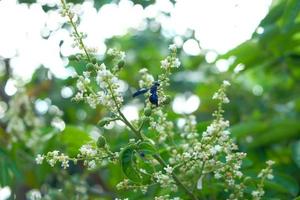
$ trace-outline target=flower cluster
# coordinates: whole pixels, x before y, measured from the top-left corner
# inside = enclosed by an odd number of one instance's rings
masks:
[[[174,132],[174,126],[173,122],[167,119],[167,114],[162,111],[162,108],[170,103],[170,96],[166,95],[164,91],[169,84],[169,77],[171,74],[171,69],[179,67],[180,63],[176,55],[177,49],[176,45],[173,44],[168,47],[171,51],[171,54],[161,62],[161,68],[163,69],[163,73],[158,76],[158,80],[159,86],[157,91],[158,99],[158,103],[159,107],[157,108],[153,107],[151,103],[147,100],[146,103],[145,110],[152,110],[152,114],[149,118],[150,124],[149,130],[154,130],[157,134],[159,143],[163,143],[168,139],[172,139]],[[148,73],[147,69],[144,68],[139,71],[141,75],[141,79],[139,82],[139,86],[142,88],[148,88],[152,86],[154,79],[152,75]],[[147,96],[150,97],[150,92],[148,92]]]
[[[168,138],[170,138],[169,139],[173,137],[174,131],[173,132],[174,125],[172,121],[167,120],[167,114],[165,113],[163,113],[163,111],[159,109],[155,109],[153,112],[153,114],[150,118],[150,125],[149,129],[152,130],[156,131],[156,132],[158,136],[158,142],[161,143],[165,142]]]
[[[273,174],[273,170],[272,167],[275,163],[274,161],[270,160],[266,162],[267,166],[264,170],[263,168],[258,175],[258,177],[260,180],[260,181],[257,186],[257,189],[253,191],[252,192],[251,194],[254,200],[260,200],[264,196],[265,192],[263,188],[264,187],[264,183],[266,179],[272,180],[274,178]]]
[[[197,129],[196,131],[196,126],[197,122],[196,121],[196,117],[193,115],[189,115],[191,116],[187,116],[185,120],[187,122],[184,125],[183,129],[180,135],[183,138],[190,140],[192,140],[198,136]]]
[[[223,104],[230,102],[226,95],[226,88],[230,85],[228,81],[224,81],[219,90],[213,95],[213,99],[218,100],[218,109],[213,114],[214,119],[212,122],[202,134],[197,133],[196,124],[196,120],[193,115],[186,117],[184,125],[180,135],[185,140],[179,145],[171,149],[169,161],[174,167],[172,168],[180,171],[186,177],[191,176],[191,178],[198,174],[197,187],[200,191],[203,187],[203,183],[204,177],[212,174],[215,179],[220,180],[224,183],[225,191],[230,192],[228,199],[240,199],[244,198],[245,192],[245,182],[246,178],[241,171],[242,161],[246,157],[246,153],[238,152],[238,147],[230,137],[229,122],[223,118]],[[267,170],[265,170],[258,176],[262,177]]]
[[[58,152],[60,151],[54,150],[56,151],[49,152],[45,155],[38,154],[36,158],[36,163],[38,164],[42,164],[44,159],[50,164],[50,166],[54,167],[57,162],[61,162],[61,166],[65,169],[69,167],[69,162],[70,158],[63,153]]]
[[[166,172],[166,173],[161,172],[163,171],[159,171],[155,173],[154,172],[153,176],[155,180],[155,182],[156,182],[161,185],[160,186],[164,188],[168,188],[172,190],[173,191],[177,191],[177,186],[174,181],[172,177],[171,178],[172,170],[171,173],[167,171]]]
[[[90,144],[86,144],[82,146],[81,146],[79,150],[79,152],[76,157],[70,157],[56,150],[49,152],[45,155],[38,154],[36,158],[36,163],[38,164],[42,164],[45,159],[48,162],[50,166],[54,167],[57,162],[60,162],[62,167],[65,169],[69,167],[69,161],[73,161],[75,165],[78,161],[83,161],[83,165],[87,167],[87,168],[91,170],[96,168],[98,164],[105,163],[108,161],[110,162],[114,162],[116,161],[118,157],[118,153],[114,153],[110,151],[107,145],[99,147],[95,147]],[[98,137],[101,138],[102,136]]]
[[[213,95],[213,99],[219,100],[222,103],[228,103],[230,102],[228,98],[225,93],[225,91],[226,87],[230,86],[230,83],[229,82],[225,80],[224,82],[223,80],[223,83],[220,89]]]
[[[154,81],[154,77],[150,74],[148,73],[148,69],[144,68],[140,69],[142,70],[139,70],[140,75],[141,73],[141,78],[139,82],[139,87],[142,88],[150,88],[152,85]]]
[[[165,58],[165,59],[161,61],[161,69],[163,69],[163,71],[158,77],[158,81],[160,84],[160,89],[158,90],[158,94],[160,98],[159,100],[159,104],[169,103],[169,98],[165,93],[163,89],[169,86],[169,77],[171,74],[173,68],[177,68],[180,66],[180,62],[178,58],[177,57],[177,48],[175,44],[171,44],[169,47],[170,52],[171,51],[170,55]]]
[[[157,84],[158,106],[151,103],[147,98],[143,116],[133,125],[122,112],[123,97],[120,91],[118,71],[124,66],[125,53],[112,48],[107,51],[107,56],[113,59],[112,65],[98,63],[83,44],[83,36],[76,30],[76,25],[73,21],[73,15],[68,6],[64,5],[64,15],[68,17],[70,22],[74,29],[74,36],[78,46],[84,51],[85,58],[88,62],[87,69],[83,74],[78,76],[77,85],[78,92],[74,98],[76,100],[83,100],[93,108],[100,104],[105,107],[111,112],[112,118],[103,118],[98,124],[103,126],[114,120],[121,120],[135,135],[126,146],[121,146],[120,151],[111,152],[108,145],[103,137],[99,137],[96,145],[86,144],[81,147],[78,154],[73,158],[57,151],[49,152],[45,155],[37,155],[36,160],[37,164],[42,164],[45,159],[52,166],[59,162],[63,168],[67,168],[70,160],[76,163],[81,160],[88,169],[93,169],[105,160],[116,164],[118,160],[125,177],[122,181],[117,184],[117,189],[121,189],[146,192],[149,186],[157,185],[170,193],[167,195],[161,194],[153,199],[160,200],[168,199],[179,200],[178,196],[173,198],[169,194],[182,190],[189,199],[197,200],[203,189],[212,179],[222,183],[224,191],[228,193],[227,199],[245,199],[246,178],[242,172],[242,162],[246,154],[238,151],[238,147],[230,136],[229,123],[223,116],[223,105],[230,102],[226,94],[226,88],[231,85],[228,81],[224,81],[219,90],[211,98],[218,101],[218,106],[213,115],[213,120],[204,132],[197,131],[196,116],[186,116],[184,126],[178,131],[163,109],[170,101],[170,97],[166,93],[166,89],[170,83],[169,77],[173,69],[180,67],[180,62],[176,55],[177,49],[175,45],[169,45],[170,55],[161,61],[162,72],[158,77]],[[260,199],[264,194],[263,188],[265,179],[273,177],[271,167],[273,163],[269,160],[267,169],[262,170],[258,176],[261,180],[256,190],[252,192],[253,199]],[[153,85],[154,77],[145,69],[140,69],[141,79],[138,84],[142,88],[148,88]],[[149,125],[148,129],[143,129],[144,124]],[[149,136],[148,132],[154,132],[153,136]],[[170,159],[165,161],[165,156]],[[151,95],[150,90],[147,95]]]
[[[76,101],[80,101],[82,100],[88,103],[92,108],[96,108],[99,104],[111,109],[112,112],[116,113],[117,109],[122,105],[123,99],[122,95],[119,90],[120,82],[118,78],[116,73],[114,73],[108,69],[104,63],[100,65],[96,63],[96,64],[89,63],[88,65],[92,67],[92,69],[96,74],[95,81],[101,90],[98,91],[92,87],[93,76],[91,78],[91,72],[87,71],[83,72],[83,75],[79,75],[77,81],[77,86],[78,92],[73,99]],[[117,54],[122,54],[122,52],[115,50],[110,50],[114,52],[120,52]],[[122,55],[122,59],[124,59],[123,57]]]
[[[104,64],[101,64],[97,69],[97,76],[96,78],[98,85],[104,90],[97,93],[98,97],[101,104],[108,107],[113,107],[120,108],[121,105],[123,101],[123,97],[119,91],[120,84],[119,86],[119,79],[108,70]],[[108,91],[106,95],[104,91]],[[110,100],[114,99],[114,101]]]
[[[170,195],[165,195],[161,196],[157,196],[153,199],[156,200],[181,200],[181,198],[177,197],[175,197],[171,198]]]
[[[40,191],[35,189],[30,190],[29,193],[28,191],[26,195],[27,199],[32,200],[40,200],[42,199],[42,195]]]
[[[165,59],[161,61],[161,68],[167,71],[168,70],[170,70],[172,68],[178,68],[180,65],[181,64],[179,60],[176,56],[177,48],[175,44],[172,44],[169,46],[169,50],[173,53]]]
[[[136,192],[137,191],[139,190],[140,191],[143,193],[146,193],[148,188],[148,185],[143,185],[134,183],[128,179],[124,179],[123,181],[119,182],[116,186],[117,190],[130,190],[130,189]]]

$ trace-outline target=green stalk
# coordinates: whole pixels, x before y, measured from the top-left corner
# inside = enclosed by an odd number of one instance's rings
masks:
[[[111,86],[109,84],[109,89],[112,95],[113,100],[116,106],[118,114],[119,114],[121,119],[132,131],[136,136],[136,137],[142,141],[144,141],[144,138],[141,133],[141,128],[137,130],[127,119],[121,111],[119,106],[114,95],[113,94]],[[77,27],[73,20],[73,16],[71,14],[69,10],[67,10],[67,15],[70,23],[78,40],[80,45],[89,61],[91,62],[91,59],[89,54],[77,29]],[[175,174],[174,172],[171,173],[173,180],[174,178],[175,183],[183,189],[187,195],[189,195],[192,200],[198,200],[198,198],[183,184]],[[162,167],[167,167],[167,163],[163,160],[159,154],[156,154],[152,156],[159,162]],[[60,0],[64,8],[68,7],[67,6],[64,0]],[[142,127],[143,123],[142,123],[141,127]]]
[[[81,48],[83,49],[86,56],[89,62],[91,62],[91,59],[86,48],[84,44],[81,36],[78,31],[77,27],[74,21],[73,22],[73,17],[71,12],[70,14],[70,10],[67,10],[67,14],[66,12],[69,21],[73,29],[79,43]],[[66,4],[65,0],[61,0],[61,2],[63,6],[63,8],[67,8],[67,4]]]

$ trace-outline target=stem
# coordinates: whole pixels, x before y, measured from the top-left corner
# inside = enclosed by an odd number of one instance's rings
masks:
[[[88,60],[91,62],[91,59],[89,54],[83,42],[82,38],[77,29],[77,27],[73,20],[72,12],[71,14],[64,0],[60,0],[63,6],[63,8],[67,10],[67,14],[69,21],[73,29],[81,48],[83,49]],[[120,115],[121,119],[134,133],[141,141],[145,141],[141,133],[141,129],[143,125],[142,121],[141,127],[137,130],[127,119],[121,111],[119,106],[113,93],[112,90],[111,86],[109,84],[109,89],[112,95],[112,98],[114,102],[117,109],[118,114]],[[182,187],[183,190],[189,195],[192,200],[198,200],[198,198],[182,183],[176,175],[175,176],[174,172],[171,173],[172,177],[178,186]],[[161,166],[166,167],[167,167],[167,165],[165,161],[161,158],[159,154],[156,154],[152,156],[159,162]]]
[[[205,160],[204,160],[201,166],[200,173],[200,178],[203,174],[203,172],[205,165]]]
[[[118,112],[124,121],[125,124],[135,133],[137,137],[143,141],[144,139],[141,134],[141,132],[140,134],[141,128],[138,130],[136,130],[126,118],[120,110],[118,106],[117,105],[117,101],[116,103],[115,98],[113,94],[112,96],[114,101],[116,105],[117,109]],[[173,171],[172,174],[171,172],[172,177],[178,186],[182,187],[183,190],[194,200],[198,200],[198,198],[183,184],[175,174]],[[159,156],[161,155],[156,154],[152,156],[164,167],[167,167],[167,165],[164,160]],[[141,126],[142,127],[143,123]],[[111,91],[111,88],[110,89]]]
[[[115,96],[114,96],[111,88],[109,84],[109,89],[112,95],[113,100],[116,106],[117,110],[119,114],[123,120],[123,121],[136,135],[141,141],[144,141],[144,139],[141,134],[141,128],[138,129],[140,130],[136,130],[133,126],[127,119],[121,111],[116,100]],[[171,172],[172,177],[178,186],[179,186],[190,196],[192,200],[198,200],[198,198],[183,184],[175,174],[173,171],[172,174]],[[166,167],[167,167],[167,165],[164,160],[159,156],[161,155],[156,154],[152,156],[159,162],[161,166]],[[141,126],[142,127],[143,123]]]
[[[172,177],[178,186],[182,187],[183,190],[194,200],[198,200],[198,198],[183,184],[175,174],[173,171],[172,174],[171,172]],[[141,128],[137,131],[126,118],[117,106],[117,109],[120,115],[123,119],[125,124],[137,135],[137,137],[143,141],[144,139],[141,135],[140,131],[141,129]],[[161,166],[166,167],[167,167],[167,165],[165,161],[159,156],[161,155],[156,154],[152,156],[159,162]],[[117,104],[115,100],[114,100],[116,105]],[[116,98],[112,98],[114,99]]]
[[[184,191],[192,198],[190,199],[197,200],[199,199],[183,184],[175,174],[173,171],[172,174],[171,172],[172,177],[176,183],[177,185],[181,186]],[[167,165],[164,160],[159,156],[161,155],[156,154],[152,156],[164,167],[167,167]]]
[[[142,121],[138,130],[138,132],[142,132],[140,131],[142,130],[145,120],[142,120]]]
[[[67,6],[65,0],[61,0],[61,2],[64,8],[66,8],[67,12],[66,13],[70,23],[73,29],[78,41],[81,48],[83,49],[86,56],[89,62],[91,62],[91,60],[90,55],[89,55],[87,50],[83,42],[82,37],[79,33],[76,25],[74,21],[73,22],[73,18],[72,14],[68,8],[67,10]]]
[[[140,132],[141,131],[136,130],[133,126],[127,119],[121,111],[119,106],[117,102],[113,92],[110,84],[108,84],[110,93],[111,93],[112,97],[113,100],[117,109],[117,111],[122,119],[122,120],[136,135],[139,139],[143,141],[143,138]]]

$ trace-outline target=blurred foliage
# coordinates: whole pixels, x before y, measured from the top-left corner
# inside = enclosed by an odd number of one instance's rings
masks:
[[[199,132],[203,131],[212,118],[211,113],[216,107],[211,97],[221,81],[227,78],[233,83],[228,95],[232,101],[226,108],[226,116],[233,125],[231,129],[242,150],[248,153],[248,160],[243,164],[247,174],[254,176],[254,172],[261,168],[264,161],[271,159],[276,161],[275,180],[267,184],[267,196],[279,199],[292,199],[299,195],[300,173],[300,46],[300,0],[278,0],[273,2],[272,6],[268,14],[261,22],[257,31],[253,34],[252,38],[218,58],[230,61],[229,71],[219,73],[215,65],[206,63],[204,54],[197,56],[186,55],[184,51],[179,51],[183,70],[173,75],[168,93],[173,97],[177,94],[189,94],[193,93],[200,97],[201,105],[195,113],[199,122],[198,127]],[[153,186],[146,195],[139,193],[124,194],[113,189],[123,176],[121,169],[115,166],[105,166],[91,172],[84,171],[81,166],[72,166],[66,173],[58,168],[51,168],[45,165],[37,166],[33,160],[37,152],[44,153],[49,150],[58,149],[72,154],[76,154],[76,149],[89,140],[88,136],[96,129],[105,135],[113,148],[118,148],[128,141],[129,130],[122,129],[100,129],[94,126],[105,114],[105,109],[100,107],[93,109],[82,103],[75,103],[69,98],[62,98],[61,91],[63,87],[69,87],[75,92],[75,79],[69,78],[64,80],[55,78],[47,69],[41,67],[33,76],[31,81],[26,85],[27,94],[34,99],[51,99],[51,104],[56,105],[65,112],[63,118],[66,124],[66,128],[62,133],[54,134],[50,130],[44,134],[49,134],[49,141],[44,145],[44,149],[29,149],[25,144],[19,143],[9,144],[10,137],[5,132],[5,124],[1,122],[0,137],[0,186],[10,185],[14,193],[21,199],[25,198],[24,193],[31,188],[39,188],[44,184],[42,191],[50,193],[53,199],[64,199],[70,194],[78,193],[80,199],[84,199],[81,195],[80,190],[73,191],[71,186],[80,181],[86,180],[94,199],[110,199],[115,196],[128,197],[134,199],[147,199],[147,196],[158,194],[159,188]],[[133,90],[138,87],[138,69],[146,67],[156,76],[160,73],[159,62],[167,53],[167,47],[171,40],[162,36],[160,29],[154,31],[149,28],[154,21],[149,20],[147,29],[143,31],[133,31],[123,36],[112,38],[106,42],[108,47],[117,47],[125,51],[127,55],[126,70],[122,71],[121,78],[129,84],[129,89],[125,95],[125,103],[133,103],[131,96]],[[69,66],[81,73],[87,64],[70,61]],[[203,193],[215,193],[220,188],[204,186]],[[103,4],[111,2],[106,0],[97,0],[94,6],[99,9]],[[172,111],[171,106],[168,111],[170,120],[181,116]],[[154,2],[150,1],[132,1],[146,6]],[[19,0],[20,3],[34,3],[34,0]],[[197,82],[188,78],[191,73],[197,77]],[[57,188],[66,188],[65,192],[61,198],[61,191]],[[8,101],[8,97],[4,97],[1,92],[2,101]],[[1,82],[7,81],[7,77],[2,76]],[[73,3],[82,3],[82,0],[74,0]],[[125,156],[131,156],[129,151]],[[187,40],[192,36],[181,39]],[[42,115],[37,113],[41,117],[48,117]],[[100,185],[102,189],[96,188]]]

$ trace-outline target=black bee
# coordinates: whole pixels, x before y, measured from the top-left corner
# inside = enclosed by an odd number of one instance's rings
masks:
[[[149,101],[153,104],[157,106],[158,106],[158,97],[157,93],[158,87],[161,85],[156,81],[152,83],[154,84],[149,88],[142,88],[133,94],[133,97],[135,97],[141,94],[142,94],[146,93],[150,88],[150,94]]]

